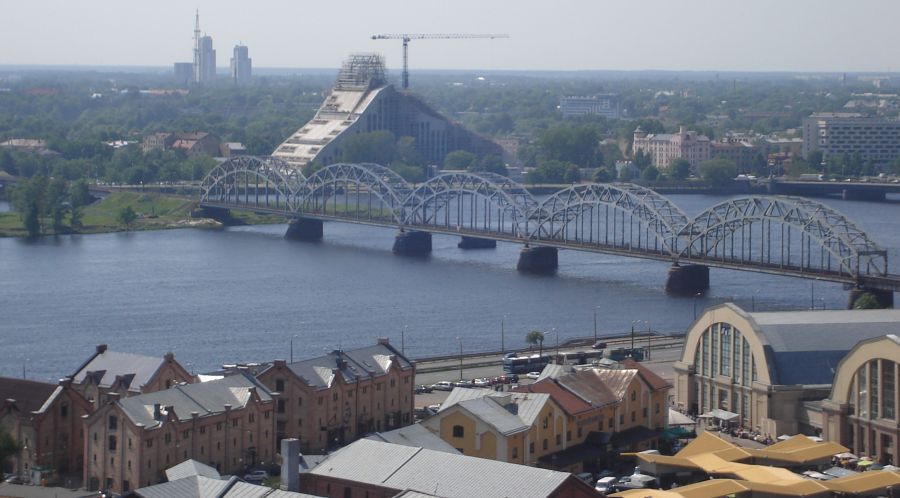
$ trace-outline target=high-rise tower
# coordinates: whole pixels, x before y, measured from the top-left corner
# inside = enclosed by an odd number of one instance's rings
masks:
[[[248,47],[244,45],[236,45],[233,50],[233,56],[231,60],[231,75],[234,82],[239,85],[245,84],[249,83],[251,76],[251,60],[248,53]]]
[[[213,48],[213,41],[211,36],[201,36],[199,21],[199,9],[195,17],[194,44],[193,79],[193,83],[202,84],[211,81],[215,78],[216,70],[216,52]]]

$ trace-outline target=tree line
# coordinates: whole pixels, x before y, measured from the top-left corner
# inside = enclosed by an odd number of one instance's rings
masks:
[[[41,174],[28,179],[20,179],[11,194],[11,207],[20,214],[23,226],[29,237],[36,237],[49,231],[60,233],[80,228],[82,224],[83,208],[93,201],[85,180],[81,179],[74,182],[68,182],[61,178],[49,179]]]

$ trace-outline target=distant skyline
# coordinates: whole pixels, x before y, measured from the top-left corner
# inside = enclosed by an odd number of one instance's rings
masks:
[[[896,29],[900,6],[896,0],[756,0],[748,3],[734,0],[591,0],[516,0],[457,0],[451,3],[423,0],[312,2],[274,0],[255,3],[226,0],[127,2],[108,0],[33,0],[3,3],[4,29],[0,31],[0,65],[166,66],[192,60],[192,34],[195,8],[200,10],[201,29],[213,38],[218,54],[229,54],[234,44],[247,44],[255,67],[306,68],[335,68],[351,52],[377,52],[385,55],[389,68],[397,69],[402,61],[400,40],[371,40],[370,35],[384,33],[509,33],[510,40],[415,40],[410,43],[410,69],[554,70],[786,71],[791,72],[890,72],[900,70],[900,30]],[[218,68],[227,68],[229,60],[220,57]]]

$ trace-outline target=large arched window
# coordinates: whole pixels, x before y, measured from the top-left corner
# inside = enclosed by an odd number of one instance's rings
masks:
[[[757,380],[756,363],[747,340],[741,332],[730,324],[718,322],[712,325],[702,332],[694,358],[695,373],[704,377],[714,377],[719,376],[730,377],[735,384],[746,387],[753,381]]]
[[[882,418],[896,420],[896,394],[897,364],[891,360],[876,358],[865,363],[855,372],[851,381],[848,394],[848,414],[857,416],[861,418],[873,419]]]

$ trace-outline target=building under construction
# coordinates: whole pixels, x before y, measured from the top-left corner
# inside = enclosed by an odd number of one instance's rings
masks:
[[[313,161],[325,165],[340,161],[340,141],[353,134],[386,130],[398,137],[411,136],[418,150],[429,164],[442,164],[447,153],[456,150],[466,150],[479,155],[495,154],[499,157],[502,153],[500,147],[492,141],[477,135],[450,121],[418,98],[406,92],[399,91],[386,81],[384,60],[382,56],[371,54],[353,54],[343,64],[334,87],[329,92],[313,119],[294,133],[273,152],[274,156],[301,167]]]

